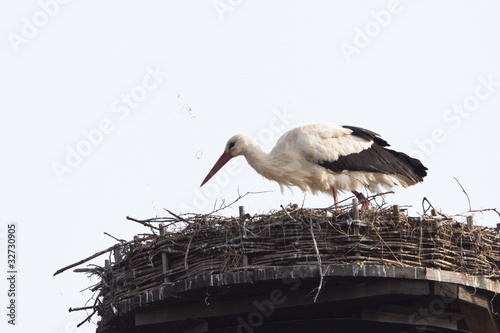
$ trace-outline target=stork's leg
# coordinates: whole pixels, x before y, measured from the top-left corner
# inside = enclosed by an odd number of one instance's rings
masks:
[[[333,195],[334,199],[335,205],[336,210],[339,210],[338,201],[337,190],[336,192],[335,188],[332,188]]]
[[[362,193],[356,191],[352,191],[352,192],[358,199],[361,204],[362,202],[362,205],[361,209],[365,209],[369,207],[369,202],[366,198]]]

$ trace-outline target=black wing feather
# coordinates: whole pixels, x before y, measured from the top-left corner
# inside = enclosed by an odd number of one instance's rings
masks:
[[[378,133],[363,128],[352,126],[343,125],[342,127],[349,129],[352,131],[351,135],[354,135],[365,139],[368,141],[373,141],[379,145],[383,147],[387,146],[391,146],[383,139],[382,139]]]
[[[421,182],[427,174],[427,168],[417,159],[411,157],[406,154],[389,149],[385,147],[390,145],[376,133],[362,128],[350,126],[342,126],[352,130],[352,134],[373,142],[371,147],[360,152],[343,156],[334,161],[319,161],[318,164],[336,173],[341,173],[345,170],[350,171],[380,172],[386,174],[397,174],[402,175],[415,182]]]

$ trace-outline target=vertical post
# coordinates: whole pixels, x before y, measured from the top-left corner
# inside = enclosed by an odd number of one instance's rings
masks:
[[[431,215],[433,216],[437,216],[438,215],[436,210],[433,208],[431,210]]]
[[[419,263],[421,263],[421,257],[422,259],[421,252],[423,248],[423,225],[422,227],[423,220],[422,216],[419,216],[418,219],[419,219],[420,231],[420,238],[419,242],[418,257]]]
[[[467,226],[470,228],[474,227],[473,226],[473,217],[471,216],[467,216],[466,221],[467,219]]]
[[[395,223],[399,223],[400,221],[400,209],[398,204],[392,206],[392,214],[393,220]],[[398,246],[396,251],[399,255],[401,258],[402,248],[403,247],[399,246]],[[401,231],[399,231],[400,233],[400,237],[401,235]]]
[[[239,206],[239,213],[240,221],[244,222],[243,223],[243,239],[246,239],[247,237],[246,225],[245,212],[245,207],[243,206]],[[248,254],[244,253],[243,252],[242,262],[243,266],[247,266],[249,265],[248,258]],[[244,247],[241,248],[244,250]]]
[[[115,264],[117,264],[122,260],[121,255],[121,248],[117,248],[112,251],[114,259]],[[116,291],[122,290],[123,288],[123,283],[119,283],[117,280],[117,282],[115,285]],[[105,278],[103,277],[102,277],[103,279]]]
[[[353,228],[353,234],[358,237],[360,233],[359,228],[358,222],[354,221],[359,221],[359,212],[358,205],[359,201],[357,198],[353,198],[352,203],[352,209],[351,216],[353,220],[354,225]],[[360,254],[359,249],[355,249],[355,255],[358,260],[360,258]]]
[[[164,249],[161,254],[162,258],[162,266],[164,278],[164,283],[168,283],[171,282],[170,279],[171,278],[167,275],[169,270],[170,270],[168,258],[168,256]],[[159,225],[160,229],[160,236],[164,236],[165,234],[164,226],[161,222]]]
[[[353,198],[352,203],[353,208],[352,209],[352,219],[355,220],[359,220],[358,200],[357,198]]]
[[[400,222],[400,209],[398,204],[392,206],[393,214],[393,218],[395,222]]]
[[[241,220],[244,217],[245,213],[245,206],[239,206],[239,216]]]
[[[115,262],[116,263],[120,262],[121,260],[121,249],[119,248],[117,248],[113,250],[113,254]]]

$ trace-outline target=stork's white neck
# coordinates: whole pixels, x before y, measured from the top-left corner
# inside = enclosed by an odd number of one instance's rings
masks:
[[[284,187],[294,185],[299,187],[304,191],[308,189],[308,185],[303,182],[307,177],[302,171],[301,173],[302,167],[301,163],[290,158],[286,151],[284,152],[278,151],[277,154],[275,149],[269,154],[264,153],[260,147],[256,143],[253,145],[249,145],[243,152],[243,154],[250,165],[254,170],[267,179],[275,181],[280,185],[282,193],[284,191]]]
[[[276,180],[276,171],[278,170],[273,159],[272,155],[263,152],[261,148],[256,141],[254,141],[247,145],[243,151],[242,154],[246,159],[249,165],[264,177],[272,180]]]
[[[271,180],[277,181],[278,183],[288,185],[289,181],[284,176],[296,171],[301,166],[298,162],[290,160],[286,149],[280,149],[276,150],[276,146],[269,154],[263,152],[256,140],[250,136],[244,134],[240,134],[232,138],[228,143],[228,147],[236,139],[236,143],[231,151],[234,156],[243,155],[253,169],[264,177]]]
[[[289,186],[296,185],[304,191],[310,189],[307,180],[307,174],[302,171],[304,168],[301,162],[296,159],[293,150],[289,150],[287,145],[279,142],[273,150],[268,154],[264,153],[258,144],[256,140],[246,135],[239,136],[239,145],[237,142],[238,155],[244,155],[247,161],[253,169],[267,179],[279,182],[282,192],[285,186]]]

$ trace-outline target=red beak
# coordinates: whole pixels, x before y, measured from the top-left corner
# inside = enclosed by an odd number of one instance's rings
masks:
[[[209,180],[233,157],[230,153],[224,152],[220,157],[204,180],[200,186],[200,187],[204,185]]]

